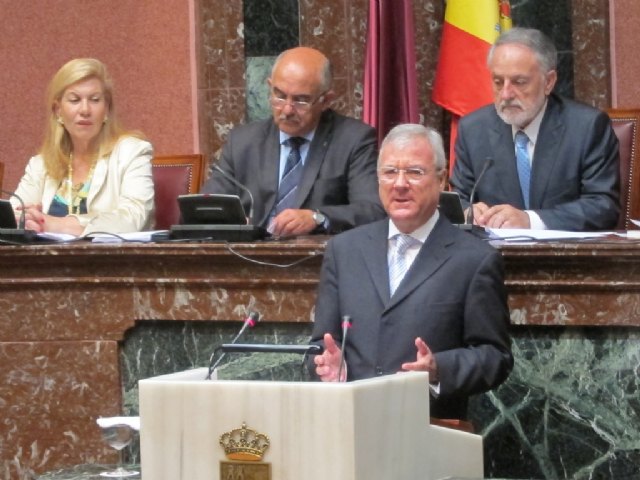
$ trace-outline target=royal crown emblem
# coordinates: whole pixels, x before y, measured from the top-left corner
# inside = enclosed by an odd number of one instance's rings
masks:
[[[268,436],[247,428],[244,421],[241,428],[232,430],[221,435],[220,440],[220,445],[224,448],[227,458],[231,460],[246,461],[260,461],[271,443]]]

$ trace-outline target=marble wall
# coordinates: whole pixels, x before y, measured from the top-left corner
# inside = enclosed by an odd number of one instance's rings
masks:
[[[640,104],[640,82],[638,82],[638,72],[640,72],[640,55],[637,55],[638,43],[640,36],[640,3],[636,0],[607,0],[610,14],[610,32],[612,75],[611,75],[613,106],[617,108],[637,108]]]
[[[195,29],[199,34],[198,62],[199,66],[198,79],[198,106],[200,137],[200,152],[207,155],[220,149],[228,133],[233,126],[243,122],[245,117],[245,60],[242,3],[236,1],[230,2],[223,0],[200,0],[197,4],[199,8],[199,28]]]
[[[528,328],[515,327],[513,331],[514,369],[507,382],[494,392],[473,398],[470,407],[471,414],[485,440],[485,473],[492,477],[554,479],[640,479],[640,405],[638,398],[640,383],[640,329]]]
[[[194,134],[197,124],[197,109],[193,34],[195,0],[164,0],[160,2],[142,2],[135,0],[49,0],[32,2],[0,1],[0,92],[2,121],[0,125],[0,160],[5,166],[2,189],[14,191],[28,160],[40,148],[48,107],[44,103],[45,93],[49,80],[60,67],[72,58],[85,57],[98,58],[107,65],[114,83],[114,101],[120,118],[126,127],[142,131],[150,140],[158,154],[192,153],[198,151],[199,142]]]
[[[571,51],[573,55],[573,77],[574,95],[576,99],[600,108],[614,107],[611,77],[611,61],[609,33],[610,29],[608,0],[571,0],[569,12],[571,16]]]

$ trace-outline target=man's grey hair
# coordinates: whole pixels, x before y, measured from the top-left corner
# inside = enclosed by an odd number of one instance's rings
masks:
[[[380,147],[380,152],[378,156],[378,165],[380,165],[382,151],[386,145],[392,143],[401,147],[411,144],[417,138],[425,138],[433,150],[434,156],[434,163],[438,171],[446,168],[446,161],[442,137],[438,131],[432,128],[417,124],[400,124],[391,129],[384,139]]]
[[[520,44],[532,50],[536,56],[542,70],[546,73],[557,68],[557,51],[555,46],[551,40],[543,33],[536,29],[516,27],[511,29],[500,35],[488,52],[487,63],[490,64],[496,48],[502,45],[513,44]]]

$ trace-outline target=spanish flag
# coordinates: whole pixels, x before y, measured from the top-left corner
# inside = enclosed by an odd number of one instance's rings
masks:
[[[450,162],[453,166],[453,147],[458,117],[462,116],[482,106],[492,102],[492,92],[490,75],[486,65],[488,51],[501,32],[511,28],[510,5],[508,0],[447,0],[439,57],[432,96],[433,101],[453,114],[455,123],[452,124],[451,153]]]

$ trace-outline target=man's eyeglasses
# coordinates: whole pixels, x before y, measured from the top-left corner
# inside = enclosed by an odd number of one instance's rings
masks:
[[[271,91],[270,102],[272,107],[280,109],[285,107],[289,103],[294,110],[301,112],[305,112],[311,109],[312,106],[323,99],[327,92],[326,91],[322,93],[317,97],[313,100],[289,100],[286,95],[281,92]]]
[[[406,181],[412,184],[419,184],[428,175],[429,171],[419,167],[400,168],[389,166],[378,168],[378,177],[380,182],[390,184],[396,182],[400,174],[403,173]]]

